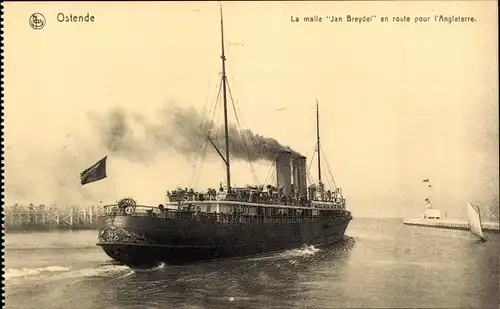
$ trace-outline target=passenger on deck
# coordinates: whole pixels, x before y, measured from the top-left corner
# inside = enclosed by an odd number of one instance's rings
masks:
[[[153,209],[148,209],[146,212],[149,216],[156,217],[156,215],[153,211]]]
[[[167,208],[166,210],[165,207],[161,204],[159,204],[158,208],[160,212],[160,215],[163,217],[167,216],[166,215]]]

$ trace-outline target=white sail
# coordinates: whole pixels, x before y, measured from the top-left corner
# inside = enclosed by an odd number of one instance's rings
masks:
[[[480,217],[479,210],[474,207],[469,201],[468,203],[467,209],[468,215],[468,220],[469,228],[472,234],[478,236],[482,239],[484,239],[483,231],[482,230],[481,221]]]

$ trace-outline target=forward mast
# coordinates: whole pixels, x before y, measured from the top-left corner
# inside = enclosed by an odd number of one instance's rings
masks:
[[[223,100],[224,112],[224,120],[225,140],[226,154],[225,159],[227,188],[228,194],[231,190],[231,174],[230,170],[229,139],[228,121],[227,102],[227,83],[225,63],[226,59],[225,56],[224,39],[223,20],[222,5],[220,6],[221,26],[221,52],[222,74]]]

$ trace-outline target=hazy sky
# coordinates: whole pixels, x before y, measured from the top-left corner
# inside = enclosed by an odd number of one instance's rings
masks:
[[[495,1],[390,2],[245,2],[224,4],[224,16],[228,80],[242,121],[252,131],[276,139],[311,158],[315,140],[315,99],[320,101],[322,143],[332,174],[346,196],[355,216],[418,216],[423,209],[424,199],[431,195],[436,206],[451,217],[465,217],[467,199],[477,202],[485,211],[498,210],[498,92],[497,5]],[[6,203],[74,203],[113,202],[117,197],[133,196],[141,203],[155,205],[163,201],[165,191],[179,186],[186,187],[192,182],[194,162],[168,151],[157,151],[145,162],[131,161],[111,153],[99,143],[101,137],[92,120],[118,106],[128,113],[137,113],[154,122],[162,107],[174,104],[201,111],[216,100],[220,75],[220,28],[218,3],[175,2],[127,3],[10,3],[5,3],[5,137]],[[224,166],[217,156],[209,156],[192,185],[198,188],[218,187],[220,181],[226,182]],[[381,16],[432,16],[436,14],[470,16],[477,18],[476,23],[380,23]],[[291,23],[291,16],[347,16],[377,15],[373,23]],[[81,187],[79,183],[79,172],[108,154],[108,179]],[[254,181],[248,163],[234,162],[232,182],[240,186]],[[57,23],[57,13],[95,16],[95,23]],[[29,26],[29,16],[36,11],[47,18],[47,25],[37,32]],[[257,166],[258,181],[263,183],[272,166],[262,163]],[[421,180],[425,178],[431,178],[432,192]],[[312,178],[318,177],[313,162]]]

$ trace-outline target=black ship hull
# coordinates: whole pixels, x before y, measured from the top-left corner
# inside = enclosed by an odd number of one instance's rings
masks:
[[[324,218],[318,218],[311,220],[287,221],[285,217],[281,222],[239,222],[197,221],[178,219],[163,219],[146,217],[121,215],[104,217],[100,218],[99,241],[97,245],[102,247],[106,254],[116,261],[134,268],[144,268],[153,267],[161,263],[179,265],[204,261],[264,254],[296,248],[306,245],[320,246],[336,242],[343,239],[345,231],[351,218],[347,216]]]

